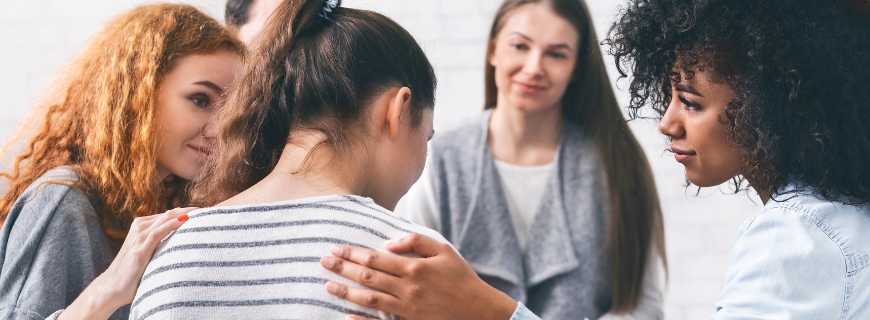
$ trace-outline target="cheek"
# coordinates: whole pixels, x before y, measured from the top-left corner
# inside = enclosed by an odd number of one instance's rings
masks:
[[[158,108],[157,122],[158,152],[159,153],[170,158],[163,161],[178,161],[179,158],[184,159],[187,143],[199,138],[203,128],[207,124],[210,119],[210,112],[186,105],[184,99],[161,99]]]
[[[424,165],[428,150],[427,140],[426,136],[421,134],[417,139],[414,139],[413,144],[408,150],[412,150],[411,153],[412,156],[410,160],[413,161],[413,164],[415,171],[420,171]]]
[[[503,80],[501,81],[509,80],[510,77],[522,69],[524,64],[524,59],[518,53],[505,52],[508,50],[502,50],[496,53],[495,57],[493,58],[492,63],[495,69],[496,81]]]
[[[555,90],[559,91],[560,95],[565,92],[566,88],[572,80],[573,70],[573,66],[563,65],[554,65],[548,67],[548,74]]]
[[[187,105],[182,101],[169,106],[166,108],[164,125],[163,130],[170,132],[174,135],[176,139],[185,140],[192,139],[198,137],[204,127],[208,124],[211,119],[212,112],[195,107]]]
[[[425,165],[428,150],[427,137],[425,134],[420,134],[409,140],[409,144],[405,148],[406,152],[405,157],[401,157],[398,159],[404,159],[405,163],[403,164],[407,169],[408,179],[411,184],[418,179]]]
[[[717,185],[725,182],[736,175],[738,175],[742,157],[739,148],[730,140],[730,129],[716,120],[699,123],[692,123],[687,126],[686,134],[690,142],[698,154],[701,166],[693,169],[698,171],[694,173],[700,178],[698,185],[707,186]]]
[[[548,76],[555,85],[565,85],[572,80],[572,76],[577,66],[575,58],[571,57],[560,59],[554,57],[546,56],[543,61],[544,66],[546,67]]]

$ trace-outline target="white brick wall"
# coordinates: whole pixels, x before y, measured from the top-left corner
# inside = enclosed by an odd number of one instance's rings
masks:
[[[654,169],[665,215],[666,239],[671,272],[665,303],[666,320],[702,319],[712,314],[714,302],[723,284],[731,246],[737,228],[747,216],[760,209],[760,199],[744,195],[725,195],[714,189],[701,191],[701,196],[693,196],[694,190],[683,188],[684,178],[682,168],[669,154],[663,152],[667,145],[652,121],[636,121],[630,125],[643,145]],[[26,1],[0,0],[0,141],[8,141],[16,124],[50,82],[54,73],[74,54],[97,28],[119,12],[150,1],[132,0],[32,0]],[[496,0],[345,0],[344,5],[379,11],[393,18],[408,29],[420,42],[435,67],[439,81],[436,112],[436,131],[447,129],[480,110],[483,102],[483,67],[486,38],[492,17],[500,2]],[[588,0],[599,37],[603,39],[621,1],[613,0]],[[224,1],[220,0],[182,1],[194,4],[216,17],[222,17]],[[626,91],[617,91],[623,104],[627,99]],[[613,77],[612,59],[605,57]],[[627,85],[623,79],[616,88],[623,88]]]

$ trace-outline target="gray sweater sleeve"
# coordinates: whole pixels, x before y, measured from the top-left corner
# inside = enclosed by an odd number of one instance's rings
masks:
[[[101,273],[107,268],[115,256],[118,245],[111,242],[102,230],[97,214],[86,193],[79,189],[51,182],[73,183],[75,175],[68,169],[60,168],[48,173],[30,187],[16,202],[0,230],[0,319],[46,319],[67,306]],[[113,315],[112,319],[125,319],[129,308],[123,308]]]

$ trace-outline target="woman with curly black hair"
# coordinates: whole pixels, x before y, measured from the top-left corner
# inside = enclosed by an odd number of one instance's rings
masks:
[[[870,319],[870,237],[865,236],[870,223],[870,113],[870,2],[853,0],[632,0],[621,14],[606,41],[622,75],[630,77],[631,111],[633,118],[647,117],[649,109],[660,121],[659,130],[669,138],[676,160],[685,165],[688,181],[699,186],[714,186],[733,180],[738,188],[748,183],[765,202],[765,208],[742,225],[734,245],[725,287],[716,304],[716,319]],[[496,295],[497,291],[473,278],[458,256],[422,237],[412,236],[386,245],[391,252],[416,251],[427,259],[395,258],[362,250],[344,251],[334,271],[356,280],[362,275],[374,280],[365,284],[386,292],[389,296],[371,291],[343,290],[337,296],[390,312],[420,315],[419,319],[508,319],[539,319]],[[479,304],[457,299],[471,295]]]
[[[764,209],[744,222],[734,244],[725,286],[717,301],[715,319],[754,318],[821,319],[870,319],[870,247],[866,231],[870,229],[870,147],[870,34],[866,2],[805,0],[784,2],[751,0],[707,1],[632,1],[612,29],[608,42],[622,76],[632,75],[630,86],[632,116],[641,117],[648,105],[660,120],[659,130],[669,138],[676,160],[684,165],[689,182],[702,187],[715,186],[732,179],[738,188],[746,181],[766,203]]]

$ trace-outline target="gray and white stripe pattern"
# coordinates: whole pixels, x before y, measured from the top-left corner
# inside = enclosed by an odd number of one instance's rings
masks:
[[[355,196],[333,195],[266,204],[199,209],[189,214],[190,219],[161,244],[147,268],[131,308],[130,320],[218,318],[227,319],[343,319],[348,314],[356,314],[372,318],[393,319],[397,317],[372,309],[359,306],[331,296],[324,289],[324,284],[329,280],[357,287],[364,287],[323,269],[318,262],[334,244],[345,244],[386,252],[383,245],[384,240],[402,237],[410,233],[417,233],[447,243],[441,235],[430,229],[413,224],[374,203],[371,199]]]

